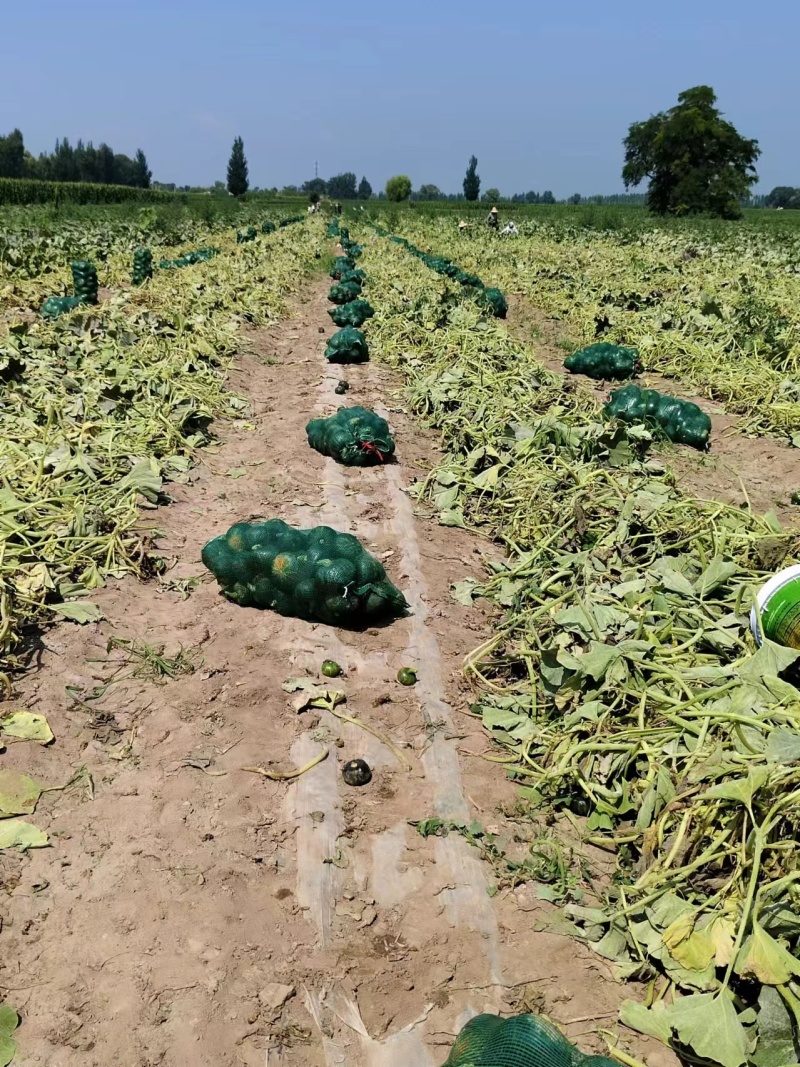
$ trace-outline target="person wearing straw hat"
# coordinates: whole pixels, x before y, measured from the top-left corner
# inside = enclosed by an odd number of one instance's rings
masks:
[[[459,233],[463,235],[467,232],[468,226],[467,222],[463,219],[461,219],[458,224]]]
[[[491,229],[497,230],[499,225],[498,211],[496,206],[492,206],[486,221],[488,227]]]

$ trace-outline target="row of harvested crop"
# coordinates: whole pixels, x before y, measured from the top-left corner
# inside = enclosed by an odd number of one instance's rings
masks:
[[[275,232],[277,228],[283,228],[306,220],[304,215],[296,215],[281,219],[277,225],[271,220],[264,221],[261,226],[261,233],[267,235]],[[257,239],[258,231],[255,226],[250,226],[242,230],[237,231],[236,238],[237,244],[248,243]]]
[[[42,317],[53,319],[82,305],[93,305],[98,303],[98,282],[96,268],[87,261],[76,261],[71,264],[74,292],[73,296],[51,296],[46,299],[41,308]],[[185,252],[175,259],[161,259],[158,264],[159,268],[165,270],[179,269],[209,260],[220,253],[220,248],[209,246]],[[139,287],[154,275],[152,252],[149,248],[142,247],[135,249],[133,257],[132,284]],[[282,219],[277,225],[269,220],[262,223],[261,230],[263,234],[273,233],[279,227],[284,227],[304,220],[305,216],[298,215]],[[253,226],[244,231],[237,231],[237,244],[255,240],[257,232]]]
[[[72,268],[74,296],[51,296],[46,299],[41,308],[42,317],[53,319],[82,305],[96,305],[98,301],[98,283],[97,270],[92,263],[83,260],[72,262]],[[133,286],[140,286],[153,276],[153,262],[151,249],[144,247],[135,249],[133,258],[132,281]],[[208,247],[187,252],[175,260],[161,260],[158,266],[162,269],[176,269],[208,260],[220,253],[218,248]]]
[[[273,610],[284,615],[330,624],[357,626],[402,615],[409,608],[403,595],[390,581],[382,564],[364,549],[357,537],[322,526],[307,530],[296,529],[277,519],[262,523],[238,523],[203,547],[202,560],[215,576],[225,596],[241,605]],[[306,429],[309,446],[347,466],[361,466],[384,462],[392,457],[395,447],[387,422],[366,408],[342,408],[333,417],[309,420]],[[334,321],[341,316],[360,325],[374,312],[360,296],[366,274],[355,266],[361,249],[336,222],[335,231],[329,226],[329,235],[339,236],[344,255],[338,258],[331,275],[338,280],[329,293]],[[324,355],[331,361],[362,362],[369,358],[365,335],[353,325],[347,325],[331,338]]]
[[[329,291],[327,299],[335,306],[328,311],[335,324],[343,327],[331,337],[325,350],[325,356],[330,362],[349,363],[366,362],[369,357],[367,341],[360,327],[375,313],[369,302],[361,298],[362,289],[366,276],[364,271],[358,268],[357,261],[362,252],[361,246],[351,240],[347,227],[339,227],[336,219],[340,242],[344,255],[336,257],[330,271],[330,275],[334,282]]]
[[[446,257],[426,253],[415,246],[405,238],[395,235],[376,225],[375,230],[380,236],[387,237],[390,241],[403,247],[433,271],[450,278],[460,284],[477,290],[479,299],[492,313],[496,317],[505,319],[508,309],[507,302],[501,289],[486,286],[478,276],[464,271]]]

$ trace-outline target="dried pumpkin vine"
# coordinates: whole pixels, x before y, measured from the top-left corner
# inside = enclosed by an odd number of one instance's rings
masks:
[[[88,597],[111,576],[151,574],[162,566],[150,532],[141,529],[139,509],[164,499],[166,482],[185,479],[196,450],[210,439],[209,425],[217,414],[242,414],[246,402],[224,390],[224,378],[242,323],[274,322],[320,246],[318,227],[290,227],[258,242],[236,246],[234,234],[217,240],[223,253],[211,261],[171,272],[160,272],[142,289],[131,289],[113,268],[110,279],[121,282],[107,300],[54,321],[22,321],[13,313],[0,341],[0,372],[5,380],[0,400],[0,650],[6,671],[15,666],[21,632],[28,624],[59,616],[86,623],[100,616]],[[38,276],[32,306],[54,287],[51,275]],[[127,231],[122,228],[119,256],[128,257]],[[54,258],[62,254],[57,244],[51,251]]]
[[[507,561],[459,583],[453,593],[464,603],[487,596],[503,611],[492,638],[468,656],[465,669],[476,690],[473,712],[501,747],[527,810],[554,813],[580,827],[584,840],[615,859],[611,885],[587,882],[565,902],[560,926],[615,963],[620,978],[649,981],[645,1002],[626,1001],[621,1020],[670,1044],[690,1060],[731,1066],[797,1063],[800,1016],[800,845],[800,690],[782,677],[800,654],[767,642],[756,651],[745,626],[754,591],[772,570],[792,558],[797,541],[772,514],[693,498],[677,490],[669,470],[648,458],[648,432],[606,424],[592,397],[544,369],[530,348],[514,340],[468,293],[375,238],[365,238],[365,262],[378,311],[369,328],[371,349],[405,374],[412,409],[440,431],[448,452],[416,491],[437,508],[442,524],[482,528],[506,547]],[[487,279],[492,269],[475,254],[474,266]]]

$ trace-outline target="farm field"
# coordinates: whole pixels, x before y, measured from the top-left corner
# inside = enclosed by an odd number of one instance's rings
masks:
[[[521,214],[520,236],[489,235],[477,221],[460,236],[452,213],[347,209],[354,258],[374,313],[362,326],[370,359],[358,365],[329,364],[323,354],[335,328],[328,314],[333,257],[352,245],[330,220],[314,217],[268,231],[288,213],[255,203],[235,220],[152,205],[46,220],[34,211],[11,212],[0,240],[3,706],[0,706],[0,1000],[20,1013],[15,1064],[441,1067],[458,1031],[472,1013],[545,1012],[583,1050],[633,1067],[793,1063],[792,1019],[800,1018],[800,936],[796,920],[799,690],[791,669],[799,653],[767,642],[758,649],[747,626],[755,592],[775,571],[796,561],[800,485],[800,239],[790,220],[740,226],[581,226],[575,212]],[[356,534],[404,594],[411,611],[390,624],[349,629],[240,606],[221,595],[199,554],[234,522],[278,519]],[[645,366],[642,383],[698,401],[713,417],[710,453],[668,444],[644,426],[619,424],[602,413],[608,388],[560,367],[568,352],[601,339],[638,348]],[[305,424],[358,403],[388,419],[397,446],[397,462],[345,468],[307,446]],[[71,260],[97,264],[101,300],[49,322],[37,311],[47,296],[70,292]],[[144,244],[161,261],[213,245],[212,257],[131,285],[132,254]],[[477,284],[438,273],[393,236],[477,276],[509,310]],[[374,774],[363,790],[345,784],[345,763],[363,758]],[[333,659],[344,669],[334,680],[319,671]],[[417,672],[416,685],[400,684],[402,668]]]

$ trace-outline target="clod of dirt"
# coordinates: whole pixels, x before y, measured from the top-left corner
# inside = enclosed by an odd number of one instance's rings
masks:
[[[262,1008],[272,1012],[279,1011],[288,1000],[295,995],[295,987],[291,985],[276,983],[270,983],[260,990],[258,994],[259,1002]]]
[[[351,786],[358,787],[368,784],[372,778],[372,773],[368,764],[362,759],[354,759],[345,763],[342,769],[342,776],[345,783]]]
[[[334,392],[338,395],[342,395],[349,390],[349,383],[345,380],[340,380],[335,388]]]

